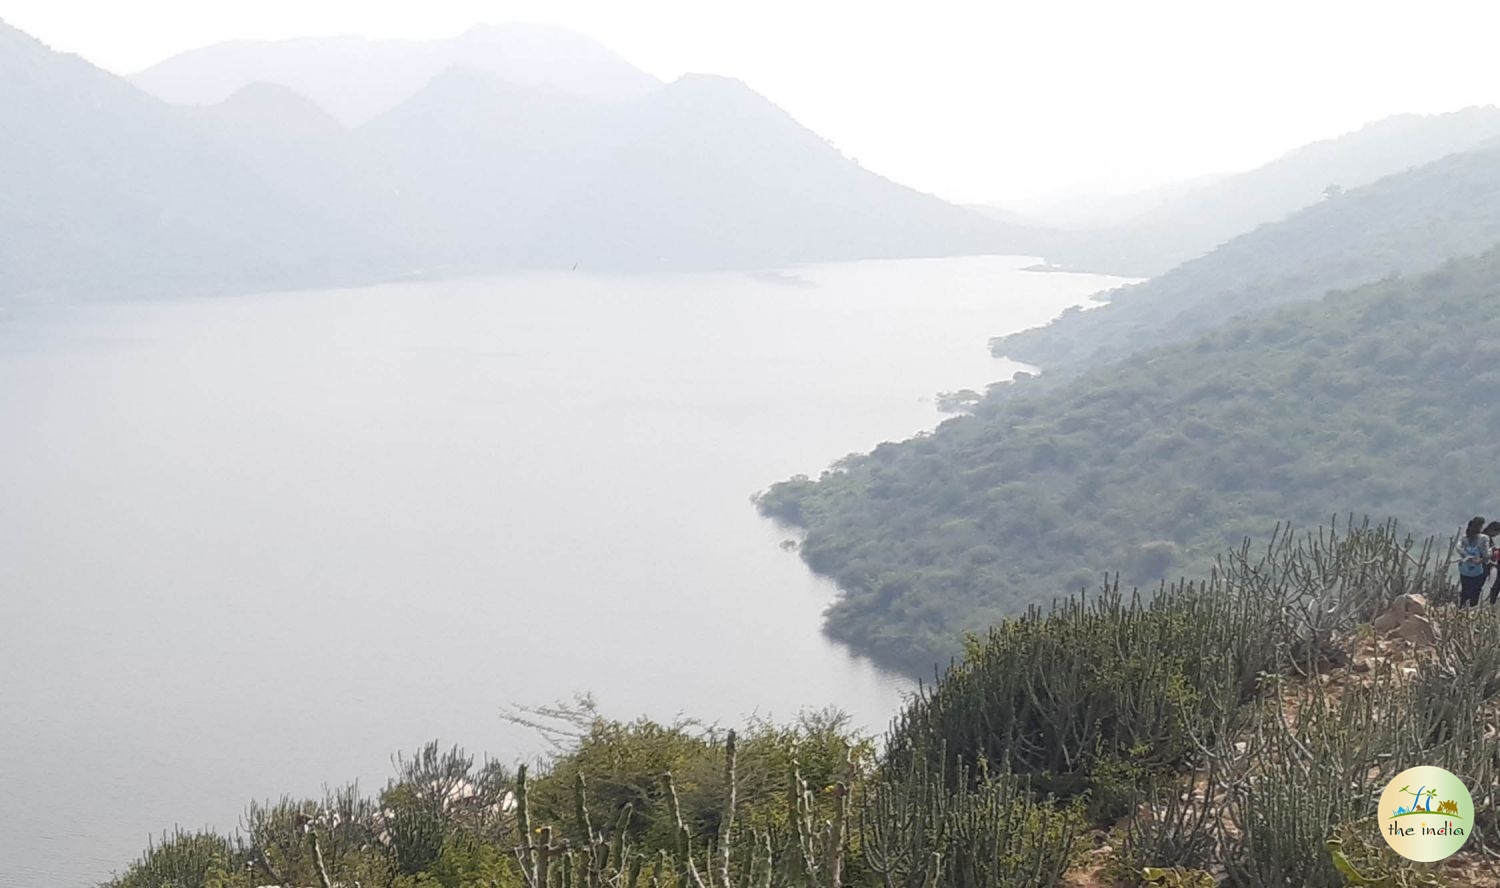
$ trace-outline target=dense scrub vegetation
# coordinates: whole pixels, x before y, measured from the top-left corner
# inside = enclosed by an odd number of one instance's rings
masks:
[[[1500,738],[1485,726],[1500,713],[1500,612],[1431,607],[1437,641],[1418,650],[1405,642],[1379,642],[1391,656],[1372,659],[1369,620],[1402,594],[1449,598],[1444,549],[1403,536],[1388,524],[1274,537],[1269,546],[1229,551],[1212,574],[1149,599],[1112,590],[1095,600],[1027,614],[970,641],[968,657],[913,700],[888,733],[881,756],[832,713],[813,714],[786,728],[759,722],[740,732],[608,720],[581,710],[574,745],[538,769],[511,769],[432,746],[399,761],[398,776],[374,799],[346,789],[315,800],[251,806],[238,835],[176,832],[151,849],[108,888],[248,888],[255,885],[483,888],[843,888],[1000,888],[1061,885],[1067,874],[1090,868],[1100,885],[1342,886],[1328,841],[1353,865],[1391,885],[1467,885],[1447,869],[1395,860],[1378,840],[1373,804],[1386,779],[1416,762],[1452,769],[1474,790],[1478,828],[1469,849],[1482,852],[1500,821],[1494,787],[1500,774]]]
[[[1411,279],[1396,279],[1236,321],[1188,343],[1153,350],[1036,393],[985,399],[970,416],[948,420],[933,433],[845,459],[817,480],[801,477],[775,485],[758,499],[764,513],[807,530],[801,553],[812,569],[835,578],[844,593],[828,614],[829,633],[885,661],[921,674],[960,651],[963,635],[1096,583],[1103,572],[1118,571],[1128,586],[1206,571],[1219,551],[1268,532],[1283,518],[1304,526],[1322,523],[1330,513],[1403,514],[1418,533],[1451,532],[1467,517],[1489,507],[1472,496],[1493,475],[1495,440],[1500,428],[1500,253],[1494,252]]]
[[[245,828],[235,836],[178,831],[151,848],[108,888],[245,888],[260,884],[473,888],[597,888],[787,886],[830,888],[853,884],[994,886],[1055,883],[1075,856],[1079,821],[1072,811],[1036,802],[1022,782],[1005,775],[952,787],[939,770],[920,761],[882,775],[874,766],[869,741],[844,730],[842,718],[817,715],[787,729],[755,723],[745,735],[641,722],[624,724],[596,718],[574,749],[553,759],[534,776],[525,768],[479,767],[459,749],[442,752],[434,744],[400,764],[399,776],[374,800],[348,789],[321,799],[249,807]]]
[[[1280,222],[1264,225],[1152,280],[1116,291],[1105,308],[1069,311],[1049,325],[993,340],[994,353],[1041,366],[1050,374],[1064,374],[1159,345],[1180,342],[1234,318],[1281,304],[1314,300],[1331,290],[1367,284],[1397,273],[1414,274],[1432,269],[1448,258],[1481,253],[1500,241],[1500,146],[1459,154],[1335,195]]]
[[[1451,601],[1443,548],[1431,539],[1420,545],[1390,524],[1304,536],[1279,533],[1263,550],[1248,544],[1224,556],[1207,579],[1170,588],[1150,600],[1108,592],[1090,605],[1077,602],[1012,620],[971,641],[967,658],[906,710],[887,739],[888,761],[973,762],[1002,773],[1027,775],[1032,788],[1087,801],[1091,822],[1111,826],[1113,882],[1137,886],[1147,868],[1175,870],[1180,884],[1330,888],[1347,884],[1328,850],[1330,838],[1368,875],[1392,879],[1388,885],[1447,884],[1439,868],[1416,866],[1391,856],[1378,837],[1374,801],[1389,779],[1414,763],[1439,762],[1475,788],[1479,848],[1500,822],[1493,789],[1500,760],[1500,739],[1485,724],[1496,715],[1500,675],[1500,620],[1495,611],[1430,610],[1438,629],[1431,649],[1374,640],[1369,621],[1400,595]],[[1377,651],[1410,653],[1410,665],[1399,666]]]
[[[524,884],[513,852],[544,829],[560,843],[587,844],[582,823],[597,824],[602,834],[651,859],[676,851],[683,828],[696,843],[716,836],[723,822],[726,781],[723,758],[729,739],[725,732],[687,722],[672,725],[608,720],[587,707],[563,709],[562,717],[577,729],[566,752],[531,770],[481,762],[457,747],[445,750],[432,743],[411,757],[397,757],[397,775],[372,799],[351,786],[312,800],[283,799],[273,805],[250,805],[238,836],[179,832],[169,836],[111,884],[115,888],[163,888],[168,885],[318,884],[320,863],[335,881],[375,886]],[[804,806],[807,817],[828,816],[836,806],[830,787],[864,778],[873,766],[871,741],[847,729],[845,717],[832,712],[808,713],[788,727],[757,721],[741,731],[737,742],[736,817],[743,831],[780,835],[788,829],[787,801],[798,778],[811,789]],[[536,831],[519,821],[523,810]]]

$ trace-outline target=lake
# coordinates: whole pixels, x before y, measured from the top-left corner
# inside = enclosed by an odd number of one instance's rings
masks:
[[[987,338],[1039,324],[1118,280],[1099,276],[1021,272],[1028,258],[977,257],[813,265],[774,273],[631,276],[555,273],[232,298],[16,309],[0,318],[0,576],[0,887],[83,886],[129,864],[149,838],[173,826],[234,828],[245,803],[357,780],[370,791],[385,783],[392,754],[437,739],[512,762],[539,753],[539,737],[500,718],[509,704],[545,704],[590,691],[607,717],[693,717],[733,724],[752,714],[789,718],[805,707],[841,706],[870,731],[881,731],[910,685],[824,638],[820,615],[836,592],[779,544],[791,534],[758,517],[748,497],[775,481],[937,424],[934,394],[1006,378],[1019,366],[988,356]]]

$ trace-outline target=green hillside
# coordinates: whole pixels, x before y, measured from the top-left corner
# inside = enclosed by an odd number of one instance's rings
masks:
[[[1050,373],[1064,373],[1157,345],[1182,341],[1232,318],[1277,305],[1319,298],[1331,289],[1357,287],[1397,272],[1412,274],[1431,269],[1449,257],[1476,254],[1500,241],[1500,148],[1492,147],[1449,157],[1326,200],[1277,223],[1265,225],[1155,279],[1116,291],[1108,306],[1088,311],[1070,311],[1047,326],[992,340],[994,353],[1042,366]]]
[[[1026,608],[1095,584],[1104,572],[1119,571],[1128,585],[1204,570],[1214,552],[1268,532],[1280,520],[1316,525],[1335,513],[1403,514],[1418,532],[1451,532],[1470,516],[1498,508],[1482,494],[1494,472],[1494,443],[1500,428],[1500,251],[1479,258],[1453,261],[1420,278],[1392,280],[1241,320],[1184,344],[1153,350],[1031,394],[982,401],[974,415],[947,421],[936,432],[845,460],[818,480],[797,478],[775,485],[758,500],[763,513],[807,529],[802,554],[812,569],[836,579],[844,593],[828,614],[829,633],[880,659],[920,674],[959,651],[961,637]]]

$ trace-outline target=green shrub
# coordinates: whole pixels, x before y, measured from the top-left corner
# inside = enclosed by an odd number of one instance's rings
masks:
[[[1432,591],[1444,584],[1432,542],[1421,547],[1398,535],[1395,525],[1352,524],[1343,533],[1333,526],[1300,537],[1282,528],[1258,555],[1248,542],[1224,555],[1207,581],[1162,587],[1155,596],[1122,595],[1116,581],[1090,600],[1075,599],[1004,622],[966,644],[966,658],[921,691],[892,726],[886,756],[897,767],[916,759],[947,768],[947,772],[1013,772],[1027,777],[1039,793],[1086,799],[1094,821],[1107,824],[1129,811],[1147,787],[1182,769],[1200,766],[1205,752],[1254,721],[1244,706],[1268,687],[1267,679],[1289,670],[1309,674],[1343,655],[1335,641],[1379,612],[1397,594]]]
[[[534,778],[530,792],[532,808],[539,821],[565,825],[574,822],[576,776],[586,775],[589,813],[596,823],[612,823],[627,805],[631,806],[630,837],[648,855],[675,847],[675,824],[660,779],[664,773],[672,773],[683,820],[695,841],[705,841],[715,835],[723,812],[725,733],[688,720],[667,726],[645,719],[625,723],[581,712],[573,714],[583,726],[573,748],[555,759]],[[788,726],[764,720],[754,720],[738,732],[738,803],[740,824],[762,832],[788,828],[786,800],[795,772],[816,789],[818,816],[830,816],[831,802],[822,790],[846,779],[846,758],[853,756],[856,784],[873,764],[872,741],[848,727],[848,716],[836,710],[806,711]]]
[[[1075,857],[1083,819],[1075,809],[1036,799],[1025,780],[1009,775],[979,777],[963,772],[949,776],[918,760],[899,770],[889,771],[874,785],[861,808],[859,837],[863,856],[872,874],[884,885],[986,888],[1020,885],[1044,887],[1057,884]]]
[[[179,829],[168,835],[163,835],[161,842],[150,844],[140,859],[131,865],[126,872],[107,883],[108,888],[236,888],[248,884],[245,873],[250,859],[242,843],[208,832],[187,832]]]
[[[1026,775],[1039,793],[1088,798],[1093,819],[1106,822],[1127,811],[1140,781],[1179,767],[1200,743],[1224,728],[1254,684],[1242,678],[1275,663],[1275,645],[1265,639],[1259,654],[1242,664],[1226,636],[1247,624],[1233,598],[1206,594],[1194,585],[1178,585],[1148,601],[1138,596],[1125,599],[1112,587],[1090,603],[1069,602],[1045,614],[1037,610],[994,628],[984,640],[972,639],[967,658],[917,697],[895,723],[888,745],[888,757],[897,767],[915,759],[946,766],[951,775],[965,768]]]

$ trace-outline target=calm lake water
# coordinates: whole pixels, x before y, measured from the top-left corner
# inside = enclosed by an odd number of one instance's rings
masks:
[[[209,300],[19,310],[0,318],[0,887],[83,886],[126,866],[151,836],[173,826],[234,828],[247,799],[318,794],[324,784],[384,785],[392,754],[436,738],[511,762],[540,752],[538,737],[499,718],[506,704],[542,704],[592,691],[606,716],[698,717],[728,723],[836,704],[873,732],[883,728],[909,685],[823,638],[820,613],[835,593],[778,544],[790,534],[757,517],[748,496],[772,482],[938,423],[933,394],[1007,377],[1018,366],[987,356],[987,337],[1036,325],[1117,281],[1099,276],[1023,273],[1024,258],[985,257],[809,266],[777,273],[621,277],[558,273]]]

